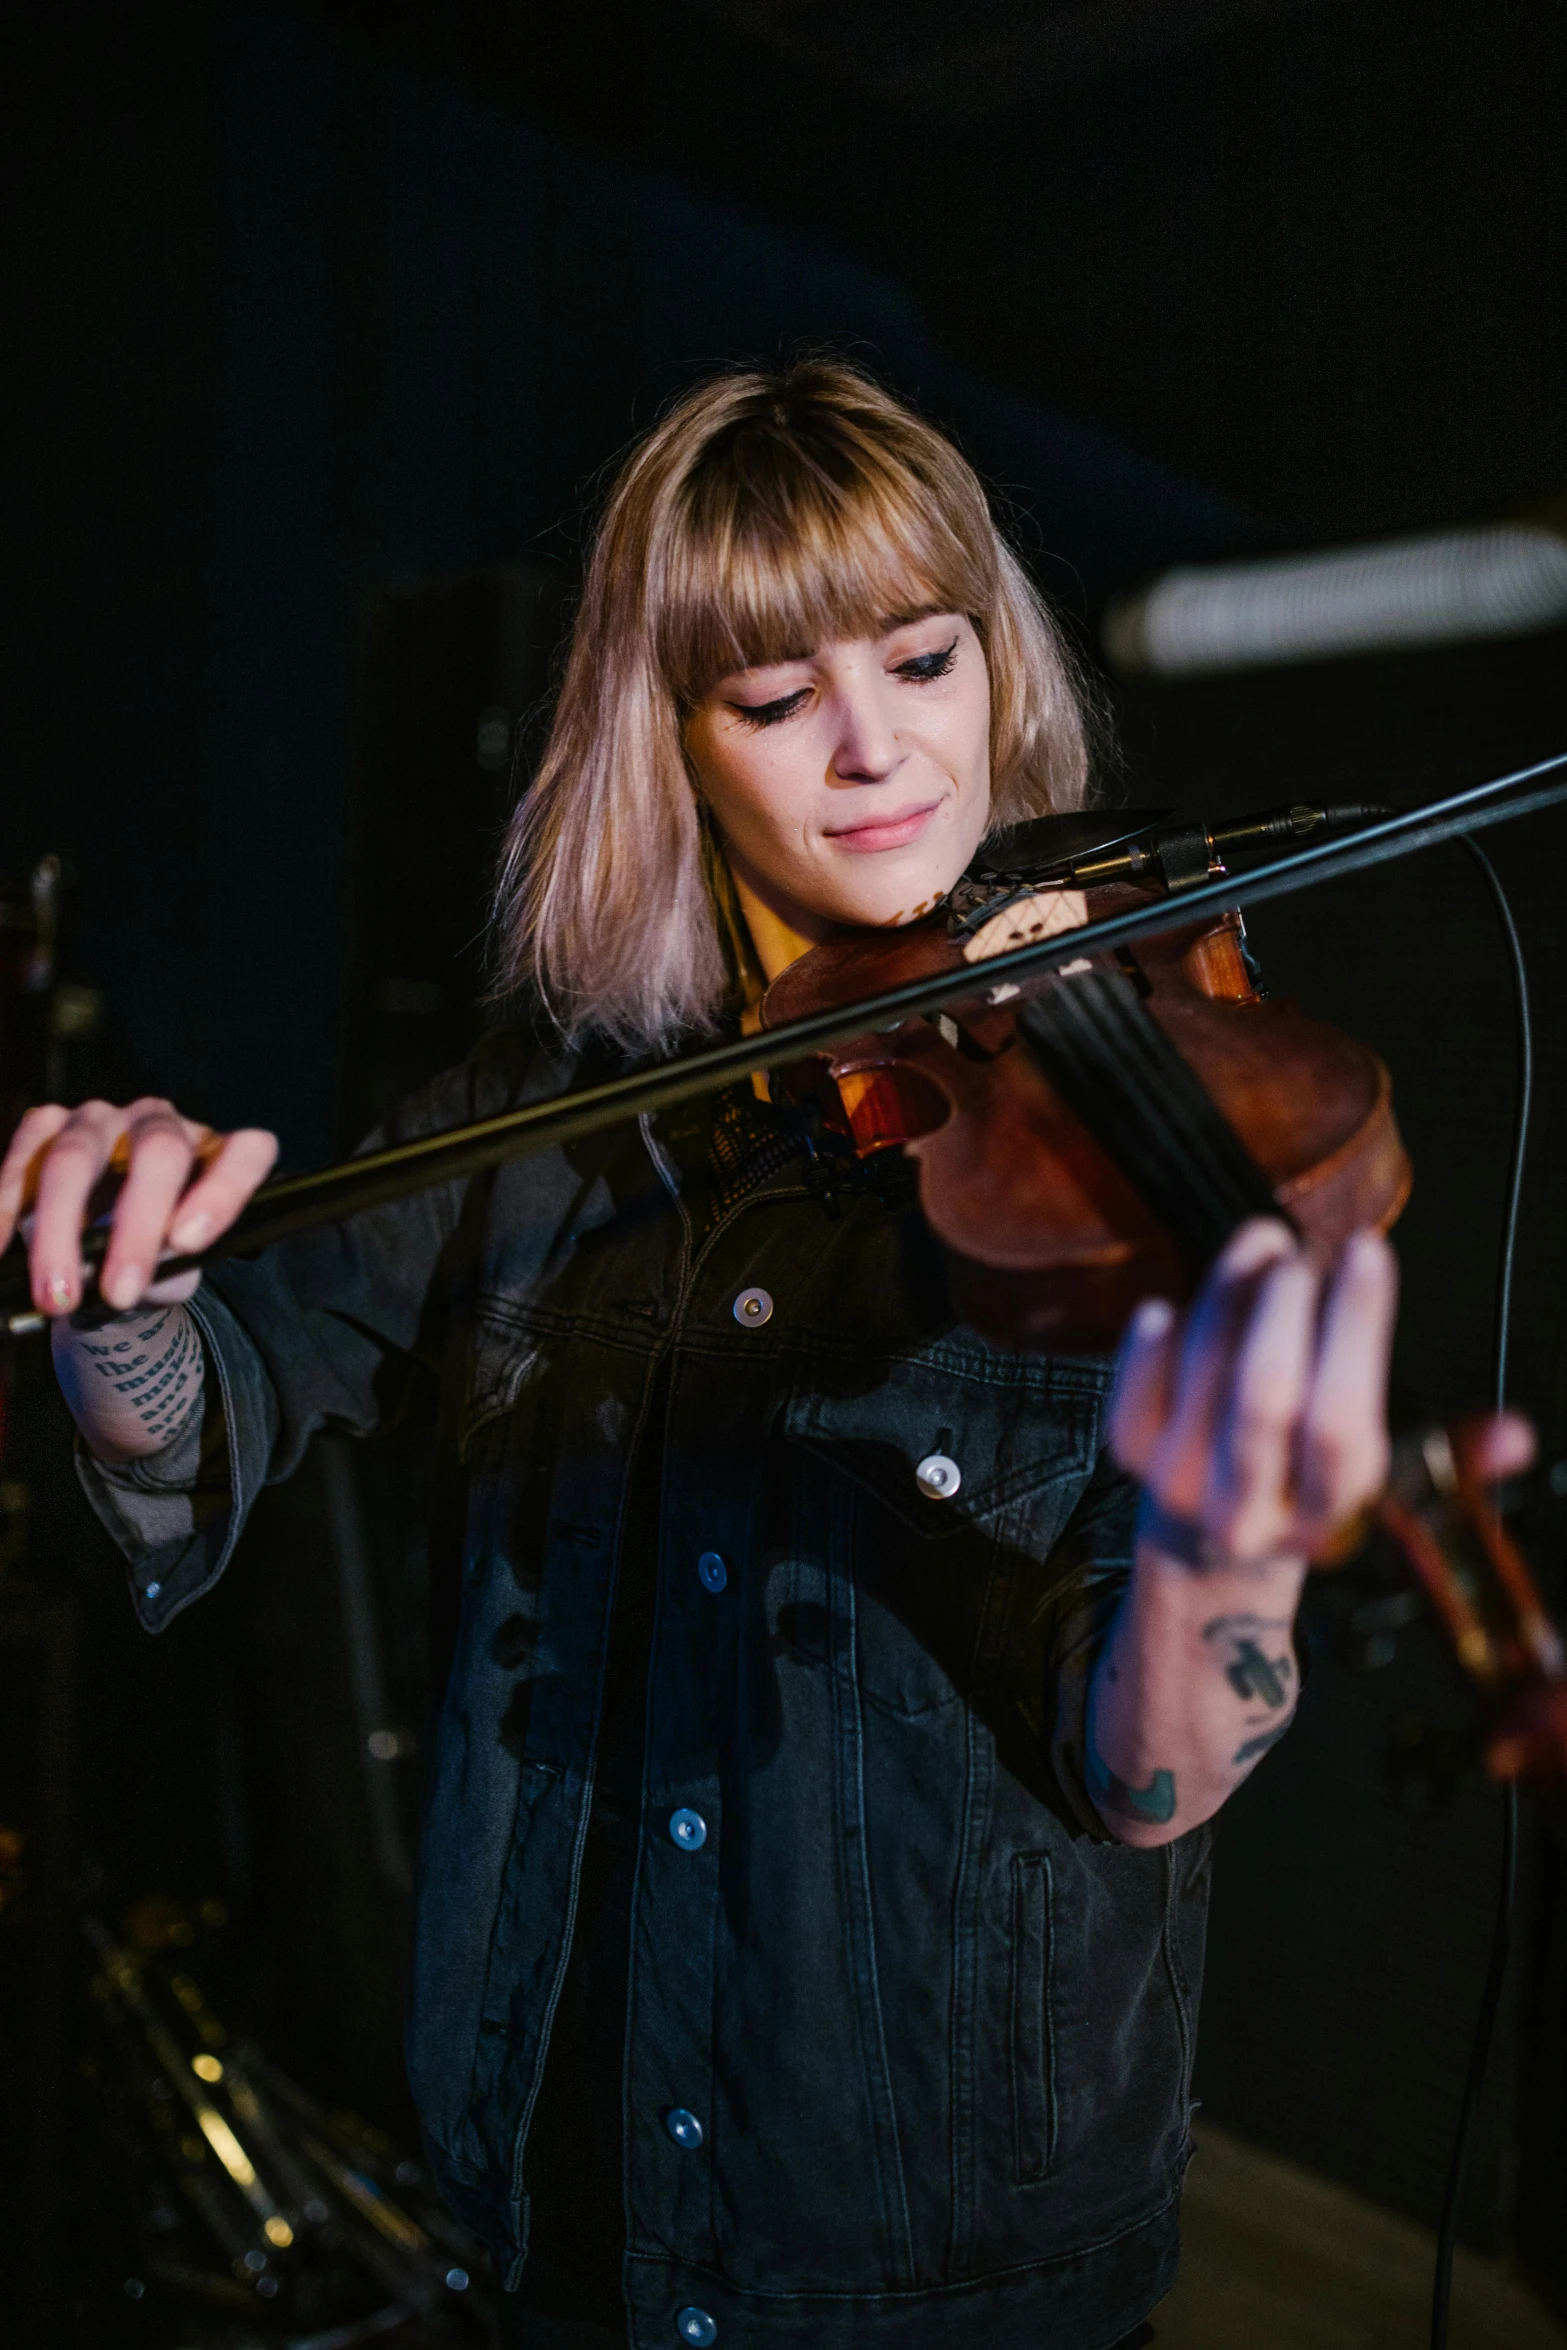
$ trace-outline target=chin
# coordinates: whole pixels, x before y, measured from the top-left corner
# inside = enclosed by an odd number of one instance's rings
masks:
[[[898,877],[891,874],[878,878],[878,886],[845,894],[836,918],[857,927],[901,927],[918,920],[933,910],[959,876],[956,872],[949,874],[944,866],[934,875],[928,866],[922,871]]]
[[[823,876],[829,885],[818,903],[830,919],[857,927],[902,927],[927,915],[960,878],[973,852],[967,824],[960,829],[949,822],[940,826],[945,837],[938,841],[927,835],[916,842],[872,856],[846,854],[835,860],[838,869]]]

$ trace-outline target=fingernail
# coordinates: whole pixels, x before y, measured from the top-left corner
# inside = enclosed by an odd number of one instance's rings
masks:
[[[56,1311],[65,1311],[74,1304],[74,1290],[72,1282],[60,1274],[48,1278],[44,1285],[45,1298],[49,1306]]]
[[[209,1236],[212,1228],[212,1218],[207,1212],[198,1210],[179,1220],[170,1230],[169,1239],[173,1246],[181,1252],[190,1252],[200,1248]]]
[[[1175,1309],[1171,1301],[1160,1297],[1151,1297],[1142,1301],[1137,1308],[1134,1317],[1136,1336],[1147,1341],[1161,1336],[1170,1328],[1176,1318]]]
[[[138,1265],[126,1264],[119,1267],[112,1278],[104,1286],[104,1292],[109,1302],[116,1307],[127,1307],[133,1304],[143,1291],[147,1278],[145,1270]]]

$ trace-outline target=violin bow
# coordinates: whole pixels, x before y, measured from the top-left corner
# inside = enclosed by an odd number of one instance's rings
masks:
[[[229,1229],[201,1252],[163,1260],[158,1277],[169,1278],[237,1254],[247,1254],[517,1157],[576,1141],[616,1123],[708,1093],[731,1079],[788,1065],[824,1048],[928,1014],[946,1004],[1020,984],[1082,955],[1114,949],[1169,927],[1175,907],[1182,923],[1206,912],[1251,907],[1390,861],[1470,832],[1546,810],[1567,800],[1567,752],[1369,825],[1343,840],[1312,841],[1241,875],[1224,874],[1136,908],[987,959],[981,982],[973,964],[934,974],[643,1070],[637,1070],[453,1129],[389,1146],[302,1176],[279,1178],[262,1187]],[[12,1336],[44,1327],[32,1306],[24,1251],[15,1244],[0,1265],[0,1312]],[[96,1225],[82,1235],[85,1265],[102,1262],[108,1233]]]

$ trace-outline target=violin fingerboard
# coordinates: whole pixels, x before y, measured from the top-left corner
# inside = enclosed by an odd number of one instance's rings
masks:
[[[1278,1202],[1267,1177],[1207,1091],[1146,1008],[1132,983],[1122,974],[1091,970],[1059,979],[1019,1010],[1017,1024],[1027,1048],[1051,1084],[1114,1160],[1197,1269],[1209,1263],[1241,1223],[1259,1214],[1292,1220]]]

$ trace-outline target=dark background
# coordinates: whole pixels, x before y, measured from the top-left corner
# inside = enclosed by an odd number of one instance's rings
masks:
[[[1313,0],[667,0],[298,7],[62,4],[8,10],[0,75],[9,487],[0,869],[58,850],[78,876],[72,972],[106,996],[97,1072],[215,1121],[274,1124],[292,1166],[324,1160],[469,1025],[485,860],[506,796],[492,735],[537,711],[593,500],[617,454],[680,385],[714,363],[827,343],[856,355],[954,431],[992,485],[1040,578],[1089,647],[1104,599],[1172,563],[1502,516],[1567,490],[1561,134],[1567,14],[1557,0],[1428,7]],[[77,1843],[98,1855],[111,1891],[219,1892],[231,1908],[225,1985],[313,2077],[406,2127],[394,2050],[414,1764],[364,1764],[339,1466],[315,1461],[265,1508],[224,1590],[155,1645],[133,1632],[110,1549],[75,1498],[37,1364],[22,1369],[34,1581],[70,1607],[77,1640]],[[1429,2223],[1434,2216],[1484,1958],[1496,1852],[1495,1800],[1480,1786],[1414,1805],[1384,1760],[1400,1723],[1462,1713],[1440,1657],[1419,1645],[1364,1682],[1322,1663],[1294,1734],[1226,1815],[1200,2074],[1216,2117]],[[1514,1066],[1507,970],[1477,877],[1451,849],[1260,916],[1253,929],[1271,976],[1370,1037],[1388,1057],[1416,1165],[1396,1391],[1405,1420],[1483,1396]],[[1123,749],[1106,788],[1220,814],[1307,793],[1415,798],[1567,745],[1560,637],[1113,692]],[[1563,1869],[1555,1846],[1531,1832],[1527,1926],[1465,2209],[1473,2240],[1512,2248],[1563,2303]],[[1559,878],[1567,827],[1554,818],[1488,840],[1517,904],[1535,988],[1542,1054],[1517,1296],[1514,1386],[1541,1421],[1548,1465],[1567,1455]],[[412,1734],[420,1707],[418,1474],[406,1458],[349,1470],[379,1636],[382,1711]],[[1531,1527],[1548,1572],[1561,1557],[1561,1511],[1546,1491]]]

